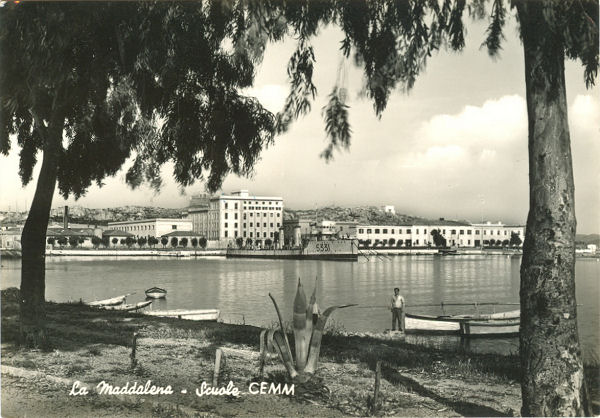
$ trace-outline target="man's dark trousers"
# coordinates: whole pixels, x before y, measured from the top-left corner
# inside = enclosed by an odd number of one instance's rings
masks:
[[[396,324],[398,324],[398,327],[400,331],[404,331],[405,329],[405,318],[404,313],[402,308],[392,308],[392,330],[396,330]]]

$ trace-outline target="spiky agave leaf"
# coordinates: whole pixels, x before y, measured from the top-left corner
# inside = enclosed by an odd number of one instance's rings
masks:
[[[283,333],[278,330],[269,330],[267,334],[267,346],[277,352],[281,360],[289,374],[292,379],[296,378],[299,375],[294,366],[293,360],[291,352],[287,343],[287,339],[283,337],[284,333]]]
[[[307,361],[309,344],[307,336],[306,319],[307,303],[305,294],[300,279],[298,279],[298,285],[293,307],[293,328],[295,345],[296,365],[299,372],[303,371]]]
[[[314,306],[316,303],[316,292],[317,286],[315,278],[315,286],[308,305],[306,312],[306,331],[307,343],[310,347],[310,341],[312,337],[313,324],[312,317]]]
[[[291,353],[291,351],[287,337],[287,335],[283,326],[282,316],[281,315],[279,308],[275,299],[272,295],[273,294],[269,293],[269,297],[270,297],[273,303],[276,310],[276,311],[280,325],[281,331],[285,340],[286,347],[289,352]]]
[[[329,317],[335,310],[352,306],[356,306],[356,304],[351,304],[347,305],[335,306],[327,308],[319,318],[315,327],[313,330],[312,337],[310,344],[308,360],[304,372],[312,374],[316,371],[319,357],[322,338],[326,323]]]

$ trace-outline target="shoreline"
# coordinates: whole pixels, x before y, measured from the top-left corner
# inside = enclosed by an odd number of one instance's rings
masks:
[[[370,416],[377,360],[381,362],[381,405],[376,416],[512,416],[520,413],[519,359],[515,356],[467,353],[461,350],[444,350],[369,336],[347,335],[326,328],[316,377],[320,390],[297,389],[293,396],[277,394],[256,395],[249,392],[250,382],[289,383],[284,367],[276,355],[269,354],[261,377],[258,362],[260,350],[259,336],[262,329],[255,326],[149,317],[141,314],[97,310],[80,304],[46,304],[50,345],[46,350],[28,350],[17,347],[15,340],[18,332],[18,290],[2,291],[2,386],[4,415],[63,416],[67,412],[81,416],[235,416]],[[76,381],[94,386],[103,381],[117,387],[150,384],[165,388],[170,385],[174,393],[158,395],[104,395],[68,396]],[[241,390],[240,396],[197,396],[194,389],[212,386],[217,348],[221,350],[226,360],[217,379],[217,387],[226,387],[230,382]],[[137,333],[135,363],[131,362],[133,332]],[[592,399],[598,399],[598,382],[591,379]],[[598,375],[598,365],[585,374]]]
[[[166,257],[201,257],[212,256],[223,257],[227,256],[227,249],[213,249],[207,250],[187,249],[72,249],[46,249],[46,256],[58,257],[63,256],[88,256],[133,257],[137,256]],[[388,248],[370,248],[366,249],[359,249],[359,258],[367,258],[381,256],[409,255],[426,255],[452,257],[470,255],[480,255],[484,256],[492,255],[522,256],[522,250],[513,250],[491,249],[487,250],[467,248],[458,249],[456,253],[448,254],[439,249],[423,248],[406,248],[402,249]],[[230,258],[269,258],[268,256],[274,250],[255,250],[251,252],[246,251],[245,255],[238,255]],[[21,258],[21,249],[0,249],[0,258]],[[578,257],[599,258],[600,255],[578,255]],[[300,259],[312,259],[309,257],[304,257]],[[273,259],[279,258],[274,255]]]

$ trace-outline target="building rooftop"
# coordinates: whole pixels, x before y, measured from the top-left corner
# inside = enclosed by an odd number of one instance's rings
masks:
[[[93,236],[94,232],[93,228],[87,228],[75,229],[67,228],[69,229],[59,228],[48,228],[46,235],[49,236],[63,236],[67,237],[72,236]]]
[[[135,236],[135,235],[126,231],[111,229],[103,231],[102,235],[110,237],[111,236],[115,236],[124,237],[122,236],[128,237],[132,236],[131,237]]]
[[[189,236],[201,237],[202,235],[197,233],[193,231],[183,231],[177,230],[171,232],[167,234],[162,235],[161,237],[191,237]]]
[[[252,195],[246,190],[241,190],[239,191],[233,192],[229,194],[223,193],[217,196],[213,196],[209,199],[212,201],[219,200],[225,198],[225,199],[246,200],[244,199],[251,200],[272,200],[283,201],[283,197],[271,196],[258,196]]]
[[[181,221],[192,222],[191,220],[183,218],[153,218],[149,219],[144,219],[136,220],[122,221],[110,222],[107,224],[112,225],[117,225],[133,223],[143,223],[159,221],[168,221],[166,222],[175,221]]]

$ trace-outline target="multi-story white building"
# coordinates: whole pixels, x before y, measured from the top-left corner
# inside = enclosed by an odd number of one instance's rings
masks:
[[[492,245],[501,246],[509,246],[512,234],[516,234],[521,240],[520,246],[524,240],[525,226],[513,226],[500,223],[494,224],[488,222],[484,224],[471,224],[464,222],[441,219],[427,224],[395,225],[358,225],[356,237],[359,241],[369,245],[392,246],[434,246],[432,231],[437,229],[449,246],[470,247],[476,247]]]
[[[138,237],[144,236],[153,236],[157,238],[174,231],[193,231],[193,224],[191,220],[185,219],[155,218],[157,219],[150,219],[130,221],[110,222],[108,224],[109,229],[124,231],[128,232]]]
[[[382,245],[386,246],[390,245],[390,240],[393,240],[392,245],[397,246],[399,241],[401,246],[412,246],[412,225],[358,225],[356,228],[357,233],[356,238],[360,241],[367,243],[367,245]]]
[[[525,238],[525,227],[520,225],[506,225],[499,222],[495,224],[488,221],[485,223],[472,224],[475,236],[475,246],[488,245],[491,240],[502,243],[506,241],[510,242],[512,234],[516,234],[521,240],[521,245]]]
[[[245,241],[251,239],[255,242],[269,239],[273,240],[283,223],[283,199],[279,197],[253,196],[245,189],[228,195],[224,194],[210,198],[207,207],[201,207],[188,210],[188,219],[193,223],[194,231],[210,240],[221,240],[232,242],[241,237]]]
[[[442,218],[437,221],[432,222],[427,225],[415,225],[414,228],[416,235],[413,239],[413,246],[434,245],[434,241],[432,232],[435,230],[439,231],[440,235],[446,239],[446,244],[450,246],[471,247],[475,246],[473,230],[472,226],[468,223],[459,221],[445,220]]]

